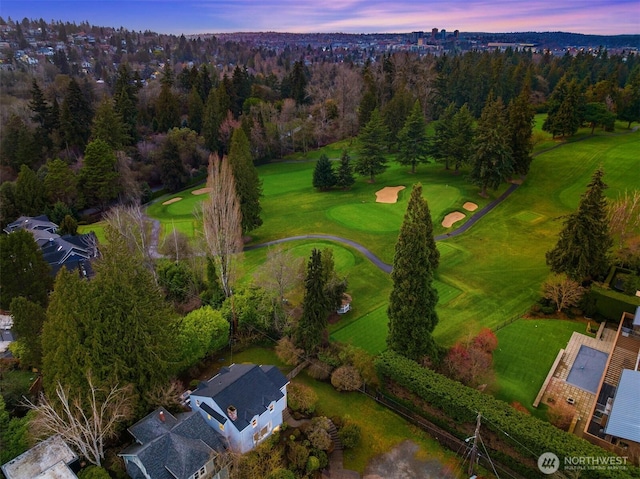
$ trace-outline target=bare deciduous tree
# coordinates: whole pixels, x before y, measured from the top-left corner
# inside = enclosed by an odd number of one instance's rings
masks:
[[[635,190],[630,194],[626,191],[615,200],[608,202],[608,217],[611,234],[618,240],[618,247],[622,248],[633,232],[640,227],[640,190]]]
[[[211,154],[209,163],[207,185],[210,190],[209,198],[202,203],[202,216],[205,245],[208,255],[213,259],[220,282],[226,297],[231,296],[231,284],[233,280],[236,260],[243,247],[241,226],[242,218],[239,201],[236,193],[235,182],[231,168],[225,157],[221,161],[217,155]]]
[[[104,449],[105,441],[116,436],[119,424],[131,418],[133,414],[133,398],[131,385],[120,387],[116,385],[107,390],[94,386],[90,372],[87,377],[89,387],[86,397],[79,396],[73,397],[59,382],[55,392],[56,398],[55,402],[48,399],[42,394],[38,405],[27,400],[25,405],[36,412],[36,417],[33,423],[34,431],[38,434],[47,435],[58,434],[92,464],[100,466],[104,457]]]
[[[153,230],[152,222],[144,213],[140,205],[130,205],[128,206],[120,205],[111,209],[105,214],[104,219],[113,232],[125,238],[127,246],[132,254],[138,254],[142,259],[143,263],[148,270],[152,272],[155,281],[157,284],[157,276],[154,263],[154,256],[157,254],[152,242]]]
[[[573,306],[577,306],[585,291],[585,289],[578,283],[563,275],[554,275],[543,284],[543,291],[544,297],[554,302],[557,308],[557,313],[568,307]]]
[[[285,298],[285,294],[292,289],[299,285],[304,277],[304,258],[297,257],[287,250],[282,245],[278,245],[267,250],[266,261],[258,271],[256,279],[265,289],[271,293],[275,293],[281,303]]]
[[[180,410],[181,395],[185,389],[182,384],[178,379],[173,379],[167,384],[158,385],[145,393],[144,396],[150,406],[157,407],[163,407],[171,411],[176,411]]]

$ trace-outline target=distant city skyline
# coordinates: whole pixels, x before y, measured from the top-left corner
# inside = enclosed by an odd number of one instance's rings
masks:
[[[3,0],[0,3],[0,17],[19,21],[24,18],[76,22],[88,21],[92,25],[126,28],[133,31],[150,30],[160,33],[180,34],[246,32],[336,33],[404,33],[414,31],[430,31],[434,28],[467,32],[493,32],[497,33],[534,31],[539,32],[561,31],[575,33],[607,35],[626,34],[640,34],[640,0],[563,0],[553,1],[531,0],[520,2],[509,0],[451,0],[429,3],[423,0],[217,0]]]

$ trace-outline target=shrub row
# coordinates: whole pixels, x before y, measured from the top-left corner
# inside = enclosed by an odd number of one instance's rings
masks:
[[[592,284],[590,293],[595,300],[597,312],[608,320],[619,321],[623,313],[626,312],[633,314],[640,303],[640,297],[630,296],[613,290],[600,287]]]
[[[518,411],[504,402],[465,386],[433,371],[423,368],[416,363],[388,350],[380,356],[376,362],[376,367],[382,383],[392,381],[444,413],[458,424],[474,424],[478,411],[484,416],[483,426],[493,431],[509,445],[520,452],[523,458],[536,461],[538,456],[548,451],[556,454],[562,463],[564,457],[591,457],[614,456],[610,453],[578,437],[560,430],[548,423]],[[628,470],[590,470],[582,471],[582,478],[640,478],[640,469],[628,465]],[[515,457],[508,465],[513,466],[520,464]],[[454,435],[461,431],[451,430]]]

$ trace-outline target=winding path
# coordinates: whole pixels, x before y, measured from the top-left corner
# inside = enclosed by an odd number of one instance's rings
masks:
[[[291,241],[311,239],[318,239],[329,240],[345,244],[352,247],[360,252],[376,266],[385,273],[390,273],[392,270],[392,265],[384,262],[368,249],[362,245],[352,240],[346,238],[333,235],[319,234],[309,234],[284,238],[258,244],[246,246],[243,250],[247,251],[259,248],[266,247]],[[466,222],[458,228],[448,233],[435,236],[434,239],[440,241],[457,236],[465,232],[503,201],[519,187],[519,184],[512,184],[504,193],[477,212]]]

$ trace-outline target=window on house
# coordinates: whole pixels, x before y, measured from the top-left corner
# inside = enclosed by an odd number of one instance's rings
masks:
[[[255,418],[254,418],[251,423],[251,424],[253,428],[257,427],[258,423],[257,419]]]
[[[274,405],[272,402],[269,406],[269,411],[272,412],[274,411]]]
[[[221,431],[224,431],[224,424],[220,424],[219,422],[219,426],[218,426]]]
[[[198,471],[194,473],[193,478],[193,479],[197,479],[204,476],[206,473],[206,465],[205,465]]]

